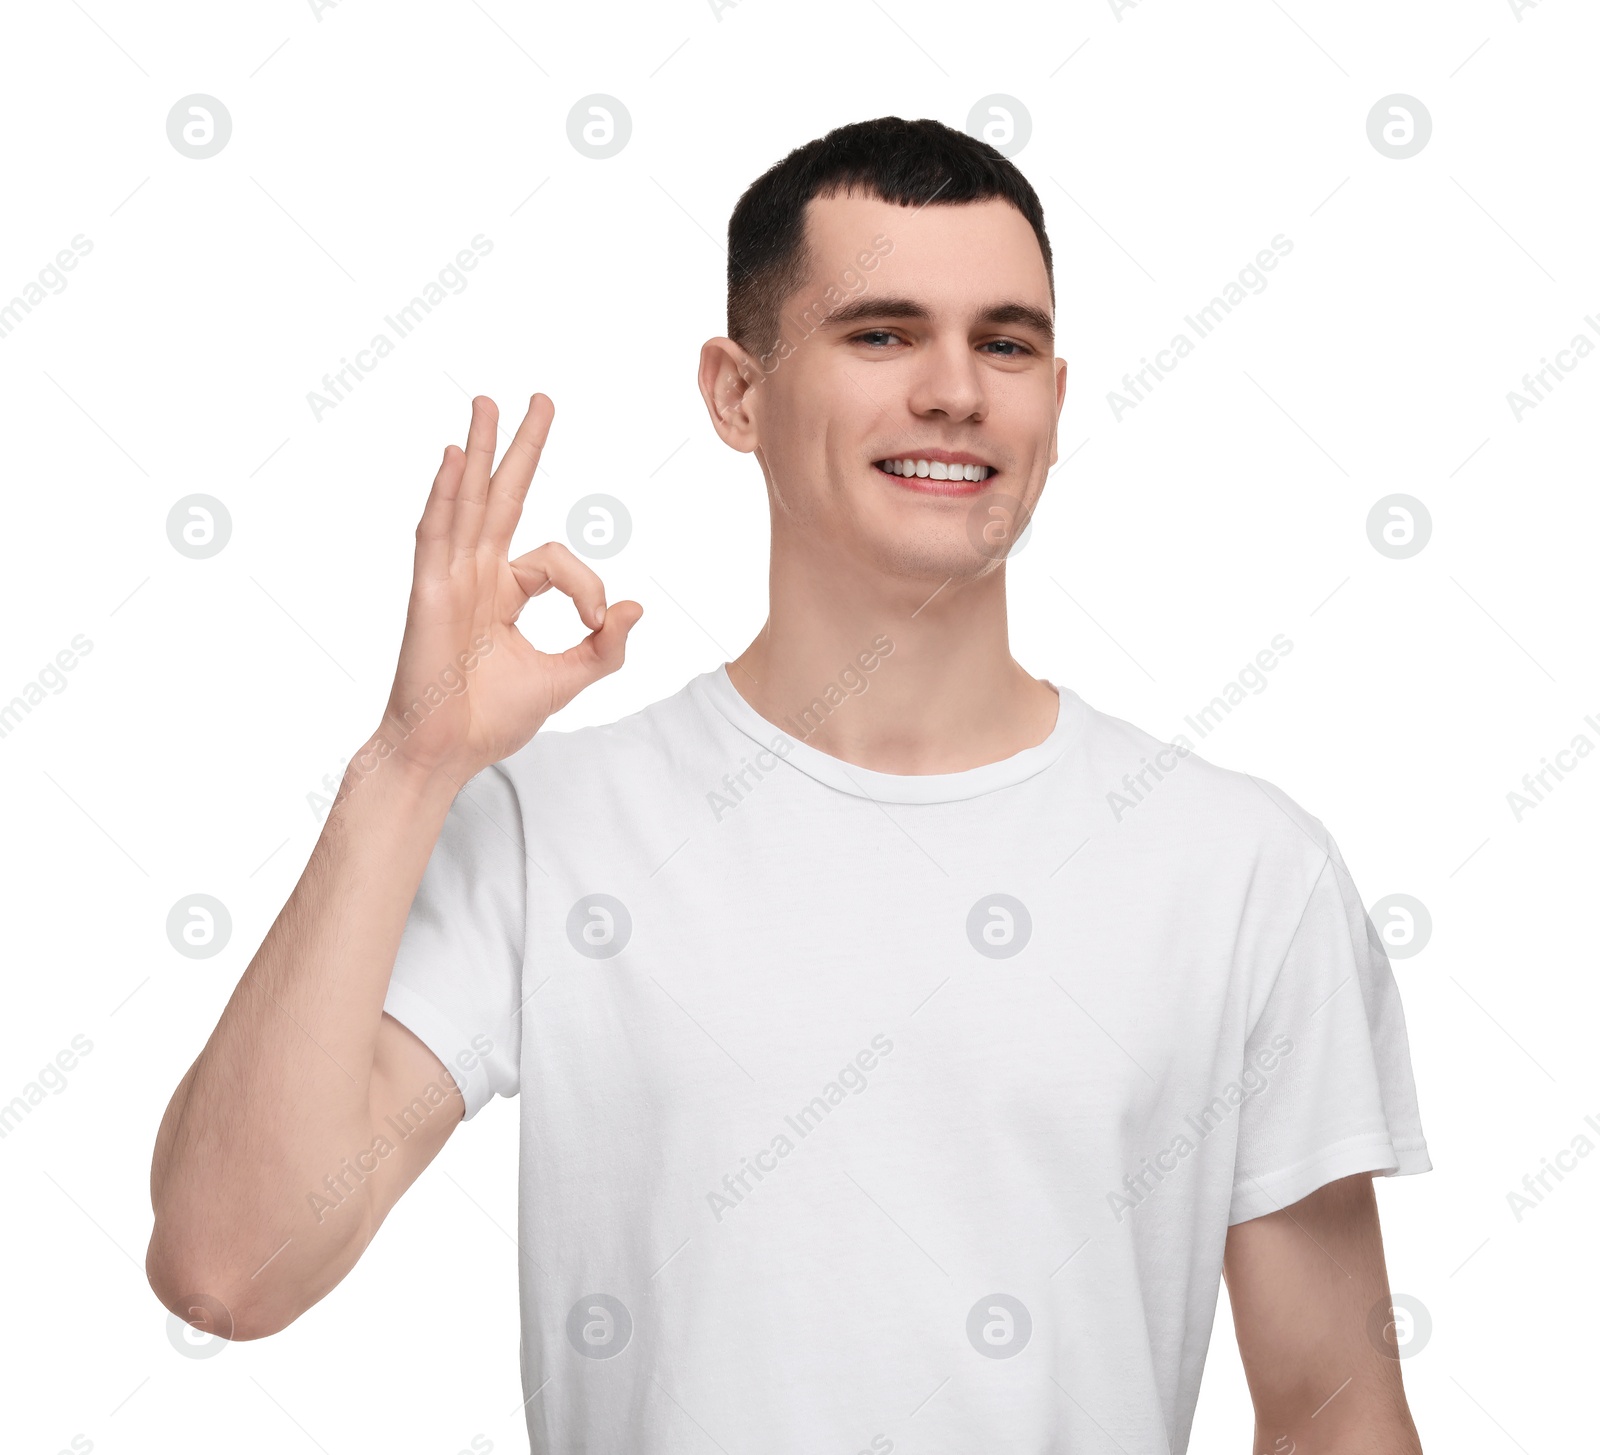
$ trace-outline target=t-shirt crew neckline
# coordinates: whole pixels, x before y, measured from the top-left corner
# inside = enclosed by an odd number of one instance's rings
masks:
[[[697,680],[717,710],[745,735],[771,751],[776,740],[786,744],[783,760],[819,782],[853,796],[894,803],[941,803],[968,799],[1023,782],[1054,764],[1081,729],[1087,709],[1079,695],[1060,685],[1040,678],[1058,694],[1057,720],[1047,738],[1006,758],[953,773],[900,775],[871,770],[834,757],[800,740],[789,727],[773,723],[762,715],[739,693],[723,663]]]

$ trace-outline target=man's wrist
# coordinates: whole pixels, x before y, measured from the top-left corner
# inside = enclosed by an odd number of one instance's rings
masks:
[[[370,785],[381,783],[386,791],[391,790],[421,803],[448,806],[472,774],[450,766],[421,764],[399,750],[385,727],[379,726],[348,761],[334,804]]]

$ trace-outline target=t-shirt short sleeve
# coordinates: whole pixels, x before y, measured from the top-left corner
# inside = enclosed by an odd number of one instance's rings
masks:
[[[527,877],[522,822],[515,786],[498,763],[477,774],[457,793],[427,864],[405,924],[383,1009],[417,1035],[439,1058],[459,1086],[465,1104],[464,1119],[471,1119],[493,1095],[516,1096],[519,1083],[521,982],[525,951]]]
[[[1229,1226],[1281,1209],[1334,1180],[1361,1172],[1401,1175],[1432,1170],[1421,1125],[1401,999],[1389,960],[1335,843],[1328,838],[1328,853],[1245,1050],[1246,1083],[1260,1086],[1241,1103]]]

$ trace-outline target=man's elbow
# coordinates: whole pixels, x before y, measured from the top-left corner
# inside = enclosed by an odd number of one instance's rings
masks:
[[[272,1287],[250,1288],[248,1281],[200,1269],[165,1246],[157,1233],[152,1235],[144,1266],[149,1284],[160,1303],[188,1328],[173,1327],[173,1335],[196,1352],[207,1344],[207,1335],[237,1343],[265,1337],[282,1330],[302,1312],[272,1298]]]

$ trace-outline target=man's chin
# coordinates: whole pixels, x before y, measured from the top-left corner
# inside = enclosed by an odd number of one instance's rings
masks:
[[[997,570],[1003,563],[1004,556],[981,554],[965,536],[953,537],[946,532],[938,537],[894,536],[881,538],[871,543],[867,551],[885,576],[925,585],[931,593],[942,586],[949,590],[966,581],[979,579]]]

